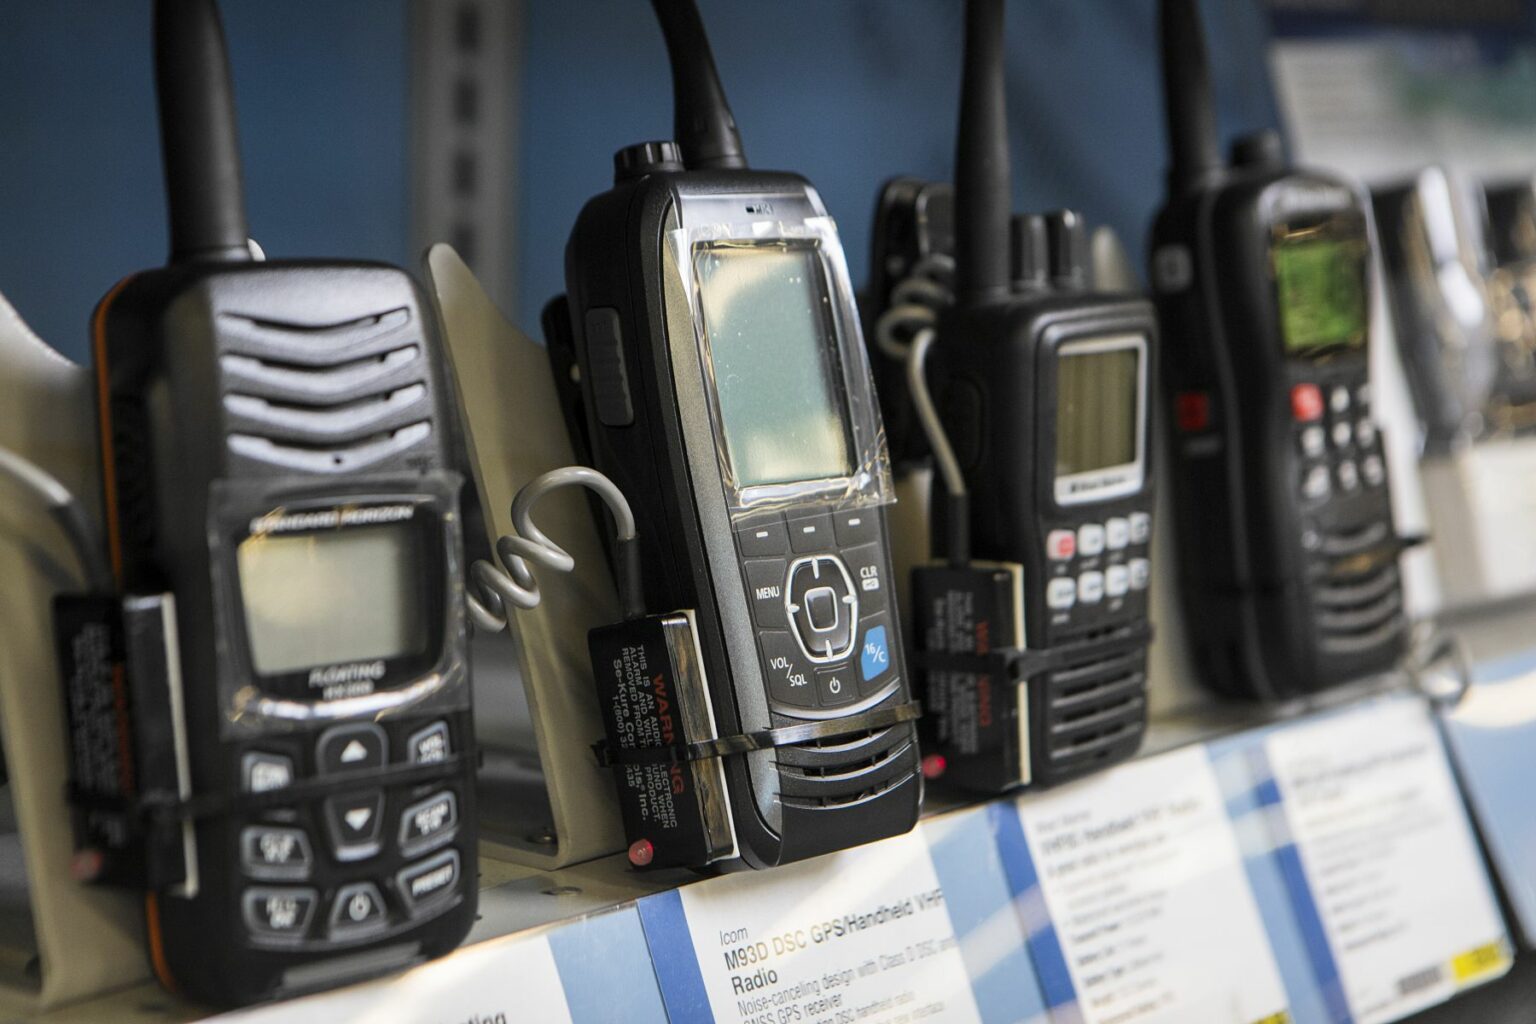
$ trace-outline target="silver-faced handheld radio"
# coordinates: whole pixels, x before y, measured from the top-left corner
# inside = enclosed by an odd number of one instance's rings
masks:
[[[637,863],[776,865],[902,832],[916,821],[920,783],[882,504],[889,500],[889,473],[849,280],[835,228],[815,191],[798,175],[747,170],[696,10],[688,0],[657,0],[655,5],[671,54],[679,140],[630,146],[616,155],[614,188],[589,201],[567,246],[567,316],[555,317],[551,351],[575,353],[590,458],[629,496],[638,522],[646,608],[678,614],[593,634],[593,661],[618,760],[655,759],[657,749],[703,744],[715,753],[677,753],[670,763],[629,764],[617,773]],[[677,713],[651,715],[644,736],[621,730],[633,707],[656,708],[663,702]]]

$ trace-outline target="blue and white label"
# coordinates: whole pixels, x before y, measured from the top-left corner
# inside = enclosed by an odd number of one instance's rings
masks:
[[[1461,988],[1503,974],[1510,962],[1509,943],[1429,708],[1421,699],[1382,700],[1360,709],[1275,731],[1264,744],[1289,833],[1354,1024],[1385,1024],[1445,1000]]]
[[[1288,1001],[1210,762],[1203,748],[1192,748],[1118,767],[1084,781],[998,807],[1000,845],[1028,943],[1054,1021],[1090,1024],[1182,1024],[1195,1021],[1274,1022],[1288,1020]]]
[[[918,832],[766,872],[750,872],[723,876],[643,900],[639,907],[670,1020],[741,1024],[771,1022],[859,1021],[863,1024],[893,1024],[898,1021],[975,1024],[981,1021],[938,877],[924,838]]]

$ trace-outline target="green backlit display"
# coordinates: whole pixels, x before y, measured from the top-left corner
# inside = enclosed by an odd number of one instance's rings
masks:
[[[1272,247],[1272,251],[1283,340],[1287,354],[1308,355],[1335,348],[1357,349],[1365,344],[1368,321],[1365,246],[1357,238],[1327,238],[1308,233],[1279,238]]]

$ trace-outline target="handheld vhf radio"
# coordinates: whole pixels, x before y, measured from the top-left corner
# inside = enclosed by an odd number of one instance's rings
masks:
[[[1059,782],[1128,756],[1137,749],[1144,729],[1152,493],[1148,454],[1149,382],[1156,333],[1151,306],[1139,297],[1093,290],[1082,220],[1070,212],[1010,219],[1010,179],[1003,74],[1004,5],[1000,0],[973,0],[967,5],[965,55],[954,188],[899,179],[889,184],[879,206],[893,222],[877,226],[877,235],[899,244],[874,258],[886,274],[917,257],[878,333],[883,350],[892,348],[891,320],[912,309],[913,347],[925,345],[924,322],[937,327],[931,367],[938,418],[964,487],[948,482],[954,471],[936,473],[933,545],[950,563],[913,572],[914,636],[923,658],[921,695],[934,742],[924,748],[943,757],[945,779],[984,790]],[[955,296],[924,317],[912,306],[924,291],[910,286],[916,264],[941,267],[951,223]],[[921,355],[912,378],[921,387]]]
[[[445,952],[460,943],[476,914],[473,743],[465,646],[457,477],[448,470],[440,343],[430,308],[406,272],[376,263],[254,261],[248,243],[227,59],[214,0],[159,0],[155,7],[156,66],[171,234],[171,265],[124,279],[100,303],[93,321],[110,549],[124,601],[128,654],[122,776],[141,803],[175,803],[148,831],[144,869],[152,959],[163,983],[212,1003],[243,1002],[354,979]]]
[[[1406,624],[1397,560],[1403,545],[1394,530],[1381,437],[1372,418],[1369,372],[1371,234],[1368,209],[1355,189],[1336,177],[1289,169],[1272,134],[1238,143],[1231,165],[1219,156],[1204,44],[1195,0],[1161,0],[1162,60],[1172,157],[1168,200],[1152,227],[1151,270],[1164,343],[1163,383],[1168,402],[1181,592],[1198,670],[1208,687],[1235,696],[1279,699],[1392,667],[1405,646]]]
[[[646,608],[689,610],[664,620],[676,693],[656,694],[677,712],[666,717],[660,738],[672,742],[672,726],[731,750],[670,774],[673,795],[697,795],[703,835],[674,841],[675,822],[660,819],[633,770],[619,780],[631,837],[646,843],[643,863],[777,865],[907,831],[917,818],[920,783],[882,505],[889,498],[889,473],[847,273],[834,226],[815,191],[798,175],[748,170],[697,12],[689,0],[655,0],[672,65],[678,141],[634,145],[617,153],[615,186],[584,207],[567,248],[568,306],[592,461],[630,497],[638,525]],[[604,694],[613,684],[604,671],[640,647],[596,631],[592,648]]]

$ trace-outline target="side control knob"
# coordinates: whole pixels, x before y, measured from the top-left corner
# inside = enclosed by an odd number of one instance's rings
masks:
[[[1050,274],[1053,286],[1065,289],[1083,289],[1089,286],[1089,273],[1088,238],[1085,224],[1080,214],[1071,210],[1057,210],[1045,216],[1050,256]]]
[[[684,167],[680,147],[673,141],[650,141],[631,145],[618,150],[614,156],[614,176],[615,184],[638,179],[652,173],[682,171]]]
[[[1010,221],[1010,239],[1013,285],[1015,290],[1026,293],[1044,289],[1048,285],[1049,267],[1049,243],[1045,218],[1038,214],[1017,214]]]
[[[1282,139],[1276,131],[1267,130],[1243,136],[1234,141],[1230,154],[1231,164],[1236,167],[1255,168],[1272,168],[1279,169],[1284,167],[1284,153]]]

